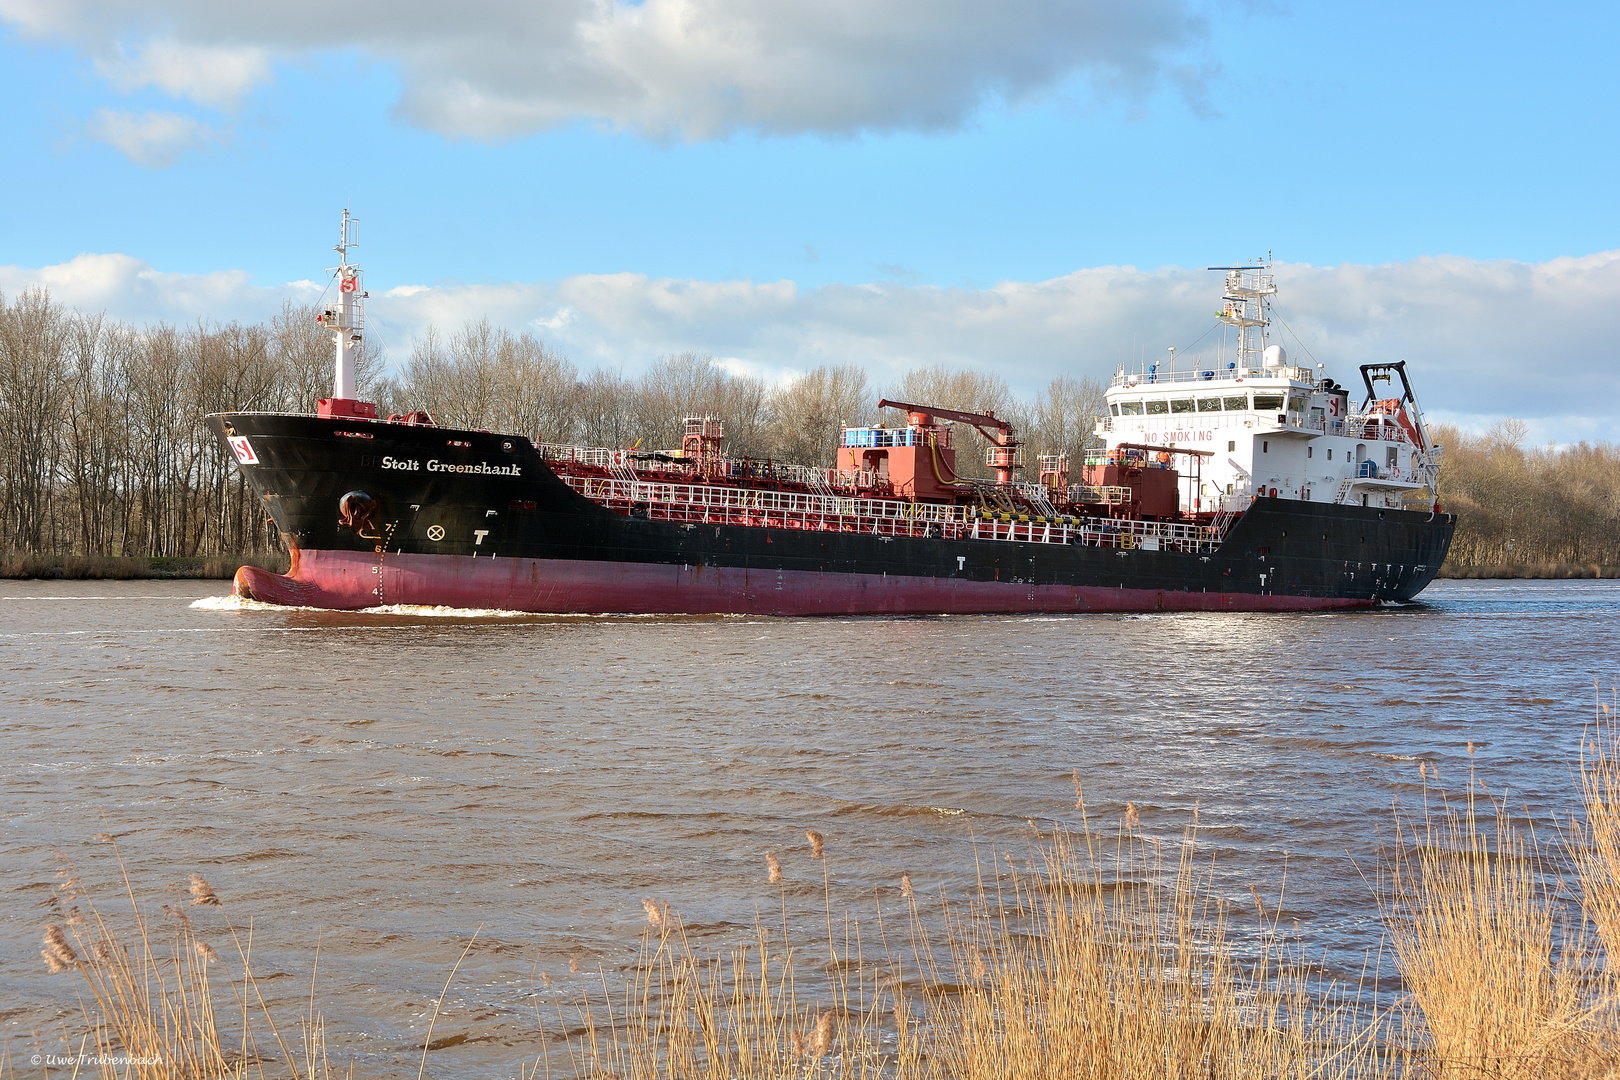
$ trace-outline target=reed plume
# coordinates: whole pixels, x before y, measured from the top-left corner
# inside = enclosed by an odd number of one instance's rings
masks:
[[[811,829],[806,831],[806,837],[811,847],[813,857],[818,859],[824,856],[825,849],[824,838],[822,834],[815,830]]]
[[[834,1032],[834,1015],[830,1010],[820,1015],[810,1035],[807,1048],[809,1056],[813,1058],[821,1058],[827,1056],[831,1049]]]
[[[779,860],[773,853],[767,852],[766,857],[768,869],[768,879],[770,884],[780,884],[783,880],[783,874],[781,864]]]
[[[42,952],[53,971],[67,970],[78,965],[78,957],[68,942],[61,928],[54,924],[46,926],[43,940],[46,947]]]
[[[670,906],[667,902],[651,898],[643,898],[642,905],[646,913],[648,923],[654,927],[666,929],[670,926],[671,912]]]
[[[908,873],[902,873],[900,881],[900,888],[902,897],[906,899],[914,899],[914,892],[912,882]]]
[[[192,897],[191,903],[194,905],[219,907],[223,905],[215,892],[201,876],[192,873],[190,877],[190,884],[189,891]]]

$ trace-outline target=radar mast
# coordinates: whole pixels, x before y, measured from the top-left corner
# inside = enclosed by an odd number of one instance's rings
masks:
[[[1216,314],[1222,322],[1238,329],[1236,367],[1247,371],[1261,368],[1266,344],[1270,298],[1276,291],[1269,253],[1267,258],[1250,265],[1207,268],[1226,272],[1224,309]]]

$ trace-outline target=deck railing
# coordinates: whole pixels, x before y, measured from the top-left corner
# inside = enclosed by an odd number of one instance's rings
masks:
[[[587,499],[624,513],[686,524],[719,524],[946,539],[968,539],[1209,553],[1219,546],[1219,534],[1206,526],[1164,522],[1065,516],[1046,518],[988,512],[972,507],[743,488],[565,475],[559,478]]]

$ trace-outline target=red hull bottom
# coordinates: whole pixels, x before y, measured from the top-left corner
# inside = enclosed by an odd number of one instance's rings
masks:
[[[1215,593],[1144,589],[1037,585],[953,579],[630,563],[401,554],[385,555],[380,563],[368,552],[300,551],[288,576],[242,566],[235,578],[236,594],[274,604],[345,610],[400,604],[567,614],[585,613],[810,615],[1204,611],[1294,611],[1369,607],[1372,600],[1227,592]]]

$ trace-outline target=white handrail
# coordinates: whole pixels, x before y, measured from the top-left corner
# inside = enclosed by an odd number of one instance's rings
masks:
[[[562,480],[587,499],[623,512],[685,523],[726,524],[953,539],[971,539],[1169,550],[1209,553],[1219,545],[1219,535],[1207,526],[1152,521],[1069,517],[1042,520],[960,506],[692,484],[637,481],[560,474]]]

